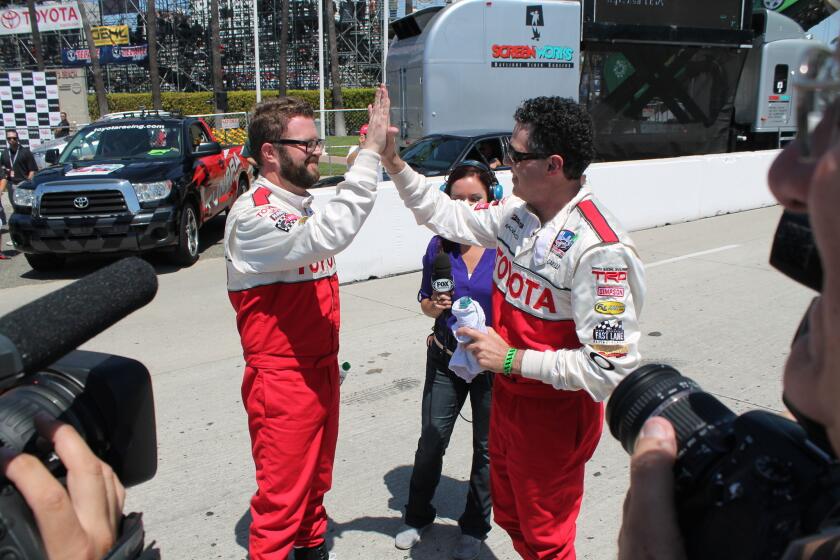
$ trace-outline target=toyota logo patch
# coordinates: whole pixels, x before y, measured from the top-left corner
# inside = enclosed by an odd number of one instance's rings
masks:
[[[79,196],[74,199],[73,202],[74,207],[78,209],[87,209],[90,203],[88,198],[84,196]]]

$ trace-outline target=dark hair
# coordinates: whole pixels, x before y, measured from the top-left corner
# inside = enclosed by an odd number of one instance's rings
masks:
[[[254,109],[248,129],[248,134],[253,156],[259,164],[263,163],[261,159],[261,148],[263,144],[271,140],[282,138],[286,131],[289,122],[293,117],[300,116],[314,119],[314,111],[308,103],[300,99],[292,97],[280,97],[266,100],[258,104]]]
[[[564,175],[569,180],[579,179],[594,157],[592,122],[589,115],[581,105],[571,99],[559,97],[543,97],[525,100],[516,111],[514,117],[518,124],[528,127],[530,134],[529,146],[527,148],[530,152],[560,155],[564,160]]]
[[[488,201],[493,201],[492,188],[496,181],[495,177],[491,171],[483,166],[467,165],[458,165],[447,177],[443,191],[451,197],[452,186],[460,179],[472,176],[476,176],[482,184]]]

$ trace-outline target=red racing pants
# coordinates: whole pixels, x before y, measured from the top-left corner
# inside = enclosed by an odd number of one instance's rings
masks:
[[[325,367],[295,370],[246,367],[242,387],[243,402],[247,411],[258,490],[251,500],[251,518],[249,551],[251,560],[285,560],[292,548],[317,546],[323,541],[327,526],[327,517],[323,502],[324,495],[331,487],[339,417],[339,376],[337,363]]]
[[[509,378],[496,374],[491,414],[489,444],[491,492],[495,522],[510,534],[515,550],[526,560],[573,560],[577,518],[583,495],[584,465],[594,452],[601,435],[603,420],[603,407],[583,391],[559,391],[548,385],[517,377]]]

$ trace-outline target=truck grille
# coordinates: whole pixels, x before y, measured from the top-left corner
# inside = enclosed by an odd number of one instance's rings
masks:
[[[58,192],[46,193],[42,196],[40,204],[40,213],[41,217],[111,215],[123,213],[128,211],[123,195],[119,190],[102,190],[100,191],[74,192]],[[80,208],[75,204],[76,200],[83,197],[88,201],[87,206]]]

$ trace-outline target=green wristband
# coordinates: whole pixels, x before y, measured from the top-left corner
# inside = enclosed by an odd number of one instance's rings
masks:
[[[503,375],[510,376],[512,372],[513,363],[518,350],[515,348],[509,348],[506,355],[503,368]]]

